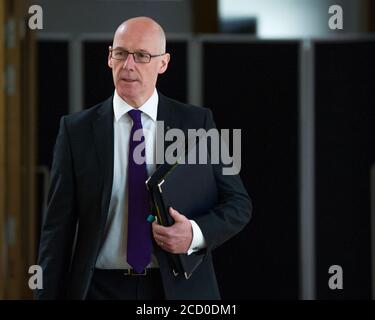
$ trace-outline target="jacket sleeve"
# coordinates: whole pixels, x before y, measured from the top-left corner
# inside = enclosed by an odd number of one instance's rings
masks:
[[[250,220],[252,213],[252,202],[238,174],[234,175],[223,175],[223,170],[224,165],[220,162],[219,164],[213,164],[213,168],[215,176],[218,192],[218,196],[219,200],[217,205],[205,214],[195,220],[201,229],[207,244],[207,250],[213,250],[243,229]],[[216,128],[211,111],[207,109],[205,124],[205,130],[207,131],[212,128]]]
[[[54,154],[51,172],[51,177],[46,214],[43,224],[42,229],[39,248],[38,265],[42,266],[43,274],[43,289],[37,289],[35,293],[36,298],[41,299],[59,299],[64,298],[72,252],[72,247],[74,239],[77,221],[75,206],[75,183],[74,179],[72,155],[66,123],[65,117],[61,117],[60,127],[54,149]]]

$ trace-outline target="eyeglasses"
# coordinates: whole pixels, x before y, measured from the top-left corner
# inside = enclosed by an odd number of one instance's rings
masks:
[[[162,54],[152,55],[150,53],[144,52],[131,52],[121,49],[115,49],[109,48],[109,50],[111,54],[111,58],[115,59],[116,60],[126,60],[129,54],[132,54],[135,62],[138,63],[149,63],[153,57],[163,56],[165,53]]]

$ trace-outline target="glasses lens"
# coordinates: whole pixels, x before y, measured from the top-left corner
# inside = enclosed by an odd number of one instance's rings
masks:
[[[150,54],[142,52],[136,52],[134,53],[135,61],[141,63],[146,63],[150,62],[151,58]]]
[[[118,50],[116,49],[112,51],[112,56],[114,59],[121,60],[125,60],[127,58],[128,52],[122,50]]]

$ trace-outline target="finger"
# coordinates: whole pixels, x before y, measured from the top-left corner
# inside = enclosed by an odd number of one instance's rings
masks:
[[[154,236],[154,238],[156,242],[157,243],[159,244],[161,242],[165,244],[169,243],[168,242],[168,239],[167,239],[163,237],[156,236],[155,238]]]
[[[161,235],[167,235],[169,232],[169,228],[171,227],[165,227],[157,224],[153,224],[152,227],[153,232],[154,232]]]
[[[160,234],[153,231],[153,236],[156,241],[160,241],[167,242],[170,238],[170,237],[163,234]]]
[[[164,249],[166,246],[164,242],[160,240],[156,241],[157,245],[162,248]]]
[[[172,207],[169,207],[169,211],[170,215],[177,215],[175,214],[179,212]]]
[[[167,245],[165,244],[160,244],[159,247],[163,250],[170,253],[173,253],[172,249]]]
[[[168,242],[166,241],[162,238],[159,238],[155,239],[155,240],[158,246],[162,248],[164,250],[171,252],[172,249]]]
[[[169,213],[175,222],[178,221],[180,221],[184,219],[184,216],[181,214],[176,210],[172,207],[169,208]]]

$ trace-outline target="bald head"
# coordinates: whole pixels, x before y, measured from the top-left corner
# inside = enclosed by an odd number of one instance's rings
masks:
[[[166,41],[164,32],[161,26],[151,18],[145,17],[136,17],[123,22],[116,30],[113,41],[113,47],[109,47],[108,60],[108,65],[111,69],[116,90],[120,97],[133,107],[140,107],[149,99],[155,90],[158,75],[164,73],[167,69],[170,58],[170,54],[165,52],[166,48]],[[113,51],[118,55],[112,56]]]
[[[154,20],[148,17],[136,17],[127,20],[120,24],[115,33],[113,43],[113,47],[116,47],[116,43],[127,33],[131,33],[136,34],[140,36],[147,36],[152,43],[149,44],[154,47],[157,52],[155,53],[164,53],[166,49],[166,39],[164,31],[162,27]]]

